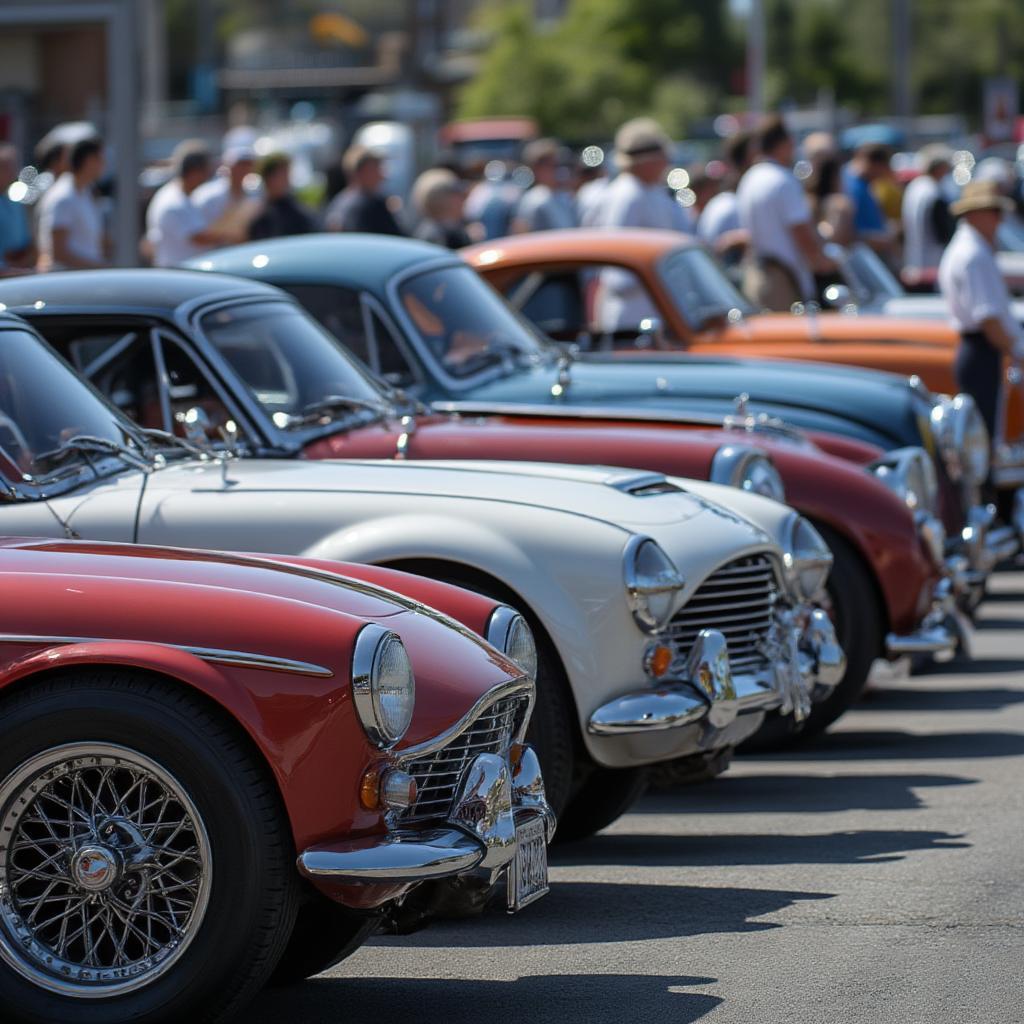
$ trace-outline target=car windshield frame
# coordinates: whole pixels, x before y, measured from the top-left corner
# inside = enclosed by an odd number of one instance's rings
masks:
[[[395,406],[393,393],[334,337],[298,301],[287,295],[257,297],[249,295],[229,298],[202,305],[190,313],[188,334],[211,367],[226,385],[233,398],[253,421],[259,424],[263,433],[275,447],[291,450],[303,447],[318,438],[380,420],[382,416],[367,409],[351,408],[332,417],[326,422],[301,422],[300,417],[290,424],[277,422],[274,417],[274,410],[262,401],[253,387],[212,338],[203,321],[208,317],[234,308],[273,305],[286,310],[311,326],[335,356],[344,362],[349,372],[366,384],[369,393],[365,398],[390,408],[394,416],[400,414]],[[322,398],[326,398],[338,389],[325,388]],[[283,354],[290,368],[294,365],[285,350]],[[356,400],[365,396],[351,394]]]
[[[656,267],[659,282],[690,329],[696,332],[705,329],[710,321],[720,318],[730,321],[749,317],[758,311],[747,301],[718,264],[702,245],[695,244],[679,246],[664,254],[657,260]],[[719,303],[694,310],[689,304],[684,302],[677,286],[669,275],[672,263],[692,259],[706,261],[705,268],[713,271],[718,283],[722,285],[722,294],[731,300],[726,304]]]
[[[906,292],[902,285],[874,250],[862,242],[857,242],[847,248],[841,261],[842,275],[851,294],[860,305],[881,305],[887,299],[906,297]],[[857,267],[862,267],[865,272],[858,272]]]
[[[67,385],[83,388],[110,418],[111,432],[120,436],[96,435],[112,445],[124,445],[131,453],[131,459],[113,450],[107,452],[98,446],[84,451],[69,449],[69,456],[44,473],[27,472],[19,467],[18,461],[8,449],[0,443],[0,478],[9,497],[17,501],[34,502],[73,492],[83,485],[122,474],[127,471],[138,473],[144,472],[137,463],[148,463],[153,469],[158,468],[161,462],[135,425],[109,402],[90,382],[82,378],[53,347],[49,345],[30,324],[0,323],[0,340],[10,333],[26,335],[44,354],[59,365],[59,371],[68,375]],[[54,450],[78,436],[92,434],[93,430],[86,425],[83,429],[75,429],[48,450]],[[12,417],[8,417],[23,436],[22,426]],[[48,378],[48,386],[52,389],[55,383],[54,378]],[[67,408],[62,401],[58,407]],[[63,383],[57,378],[56,385]]]
[[[392,315],[396,319],[422,365],[429,368],[429,374],[448,391],[470,391],[482,385],[517,373],[529,366],[547,365],[557,361],[558,346],[543,336],[528,320],[515,310],[471,267],[462,261],[448,259],[419,265],[392,277],[387,284],[387,296]],[[462,377],[451,374],[424,339],[403,302],[403,288],[413,279],[445,271],[467,274],[496,301],[529,341],[529,348],[523,351],[524,360],[515,362],[500,358],[471,375]]]

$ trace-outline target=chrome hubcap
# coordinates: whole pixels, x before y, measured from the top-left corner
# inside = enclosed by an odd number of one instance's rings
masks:
[[[109,744],[82,744],[55,748],[25,763],[0,784],[0,958],[34,984],[60,994],[82,998],[102,998],[142,988],[169,969],[189,945],[203,919],[209,898],[211,863],[208,838],[196,808],[178,782],[158,764],[138,752]]]

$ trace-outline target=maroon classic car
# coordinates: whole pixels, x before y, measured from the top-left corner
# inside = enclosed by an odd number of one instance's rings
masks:
[[[439,901],[456,893],[479,904],[506,877],[508,909],[518,909],[546,892],[546,845],[554,829],[536,757],[523,740],[533,701],[533,681],[478,635],[508,629],[511,609],[455,588],[388,570],[229,555],[86,542],[8,540],[0,543],[4,633],[0,634],[0,995],[4,1021],[162,1022],[223,1019],[245,1005],[268,979],[296,980],[319,972],[352,952],[392,912],[420,922]],[[419,603],[425,598],[454,618]]]
[[[806,732],[822,730],[858,697],[874,658],[908,653],[948,651],[954,642],[945,626],[950,586],[943,562],[943,527],[934,514],[936,500],[927,457],[915,448],[889,454],[862,442],[826,434],[808,436],[740,416],[728,427],[700,415],[661,423],[661,415],[595,414],[555,410],[449,415],[431,414],[373,378],[285,294],[264,284],[213,274],[176,271],[104,271],[45,275],[2,289],[3,301],[26,317],[85,377],[143,426],[183,433],[187,428],[217,443],[228,426],[240,453],[312,458],[503,459],[628,466],[735,486],[785,500],[814,522],[836,555],[828,591],[840,641],[849,658],[846,676],[831,696],[814,708]],[[379,308],[367,302],[360,312],[384,345],[386,323]]]

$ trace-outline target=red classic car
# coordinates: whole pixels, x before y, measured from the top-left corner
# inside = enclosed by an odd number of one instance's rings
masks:
[[[507,630],[514,612],[486,598],[394,571],[229,555],[83,542],[10,540],[0,543],[0,567],[6,596],[0,645],[0,998],[4,1020],[122,1022],[221,1020],[248,1002],[267,979],[294,980],[319,972],[350,953],[396,908],[415,921],[456,890],[479,902],[506,876],[509,909],[517,909],[546,892],[546,846],[553,828],[536,757],[522,741],[533,702],[533,681],[477,634]],[[422,597],[447,610],[457,621],[418,602]]]

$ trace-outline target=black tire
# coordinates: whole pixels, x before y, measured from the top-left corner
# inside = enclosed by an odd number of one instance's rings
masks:
[[[270,979],[270,984],[274,986],[293,985],[326,971],[355,952],[378,928],[379,918],[356,914],[316,893],[312,893],[309,898],[300,908],[287,946]]]
[[[107,771],[108,800],[81,814],[94,844],[118,845],[128,842],[112,823],[123,818],[140,823],[133,835],[143,837],[148,859],[163,857],[174,838],[153,842],[164,811],[154,824],[142,807],[134,819],[118,786],[128,787],[138,769],[178,820],[187,823],[179,833],[193,868],[176,868],[208,901],[177,947],[168,941],[154,956],[167,955],[167,969],[129,991],[102,998],[67,995],[30,980],[6,958],[0,959],[0,1001],[5,1019],[35,1024],[74,1020],[77,1024],[164,1024],[183,1021],[208,1022],[224,1020],[250,1001],[264,984],[284,950],[295,919],[299,888],[290,833],[276,786],[241,730],[181,685],[140,673],[92,668],[29,684],[0,700],[0,795],[0,818],[28,828],[30,815],[43,817],[45,805],[29,786],[41,766],[61,764],[57,778],[76,787],[87,771]],[[117,881],[95,898],[107,905],[130,897],[130,890],[160,877],[155,868],[140,881],[122,867],[111,873]],[[63,870],[79,887],[82,876],[91,878],[89,860]],[[72,760],[89,750],[105,753],[106,761]],[[32,792],[30,810],[17,811],[17,795]],[[12,877],[20,870],[12,854],[1,868]],[[10,935],[11,920],[0,918],[0,935]],[[50,775],[39,775],[41,792],[48,789]],[[137,900],[128,913],[137,915],[142,904]],[[197,914],[198,897],[186,913]],[[68,849],[82,850],[78,838]]]
[[[647,789],[650,774],[646,768],[623,769],[594,768],[573,795],[560,818],[554,841],[558,843],[576,841],[588,838],[612,823],[628,811]]]

